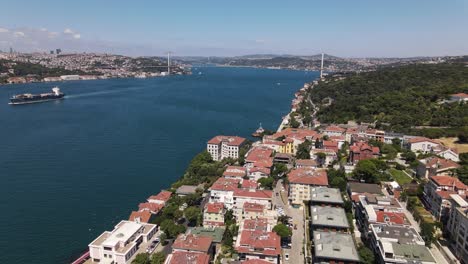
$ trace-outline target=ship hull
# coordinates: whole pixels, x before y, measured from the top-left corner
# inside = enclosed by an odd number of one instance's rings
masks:
[[[65,95],[63,94],[56,96],[47,96],[47,98],[11,98],[9,104],[12,105],[19,105],[26,104],[39,103],[53,101],[57,100],[61,100],[65,98]]]

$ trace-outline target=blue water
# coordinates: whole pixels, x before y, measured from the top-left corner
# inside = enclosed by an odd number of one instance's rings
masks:
[[[85,249],[98,234],[113,227],[120,219],[126,219],[139,202],[167,187],[181,175],[192,157],[205,148],[205,141],[217,134],[247,136],[255,130],[261,121],[265,128],[276,129],[284,115],[288,112],[293,95],[306,81],[310,81],[319,75],[315,72],[237,68],[219,68],[213,67],[194,70],[198,75],[148,79],[118,79],[59,83],[60,88],[70,97],[62,101],[18,106],[7,105],[9,95],[26,92],[37,93],[48,91],[54,84],[46,83],[0,86],[0,210],[1,214],[0,235],[0,263],[65,263]]]

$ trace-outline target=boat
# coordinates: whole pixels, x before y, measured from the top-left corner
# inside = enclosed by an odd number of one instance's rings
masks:
[[[54,87],[53,89],[52,87],[52,93],[32,94],[26,93],[28,94],[22,94],[14,95],[14,96],[10,98],[10,103],[8,104],[15,105],[24,104],[35,103],[44,102],[48,101],[64,99],[65,95],[64,93],[60,92],[60,90],[58,87]]]
[[[254,137],[262,137],[264,132],[266,131],[262,128],[262,124],[260,122],[260,125],[258,129],[251,135]]]

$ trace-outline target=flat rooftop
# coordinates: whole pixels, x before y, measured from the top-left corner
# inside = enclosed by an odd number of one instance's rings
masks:
[[[143,226],[142,224],[131,221],[123,221],[117,225],[110,235],[102,244],[104,246],[113,247],[121,241],[128,241],[134,234],[140,230]]]
[[[394,242],[397,242],[401,244],[420,244],[424,245],[424,240],[422,239],[414,228],[405,226],[400,226],[384,224],[371,224],[371,228],[377,237],[377,239],[381,239]]]
[[[407,244],[401,244],[397,243],[393,242],[395,243],[391,243],[393,249],[394,255],[398,258],[403,258],[408,260],[412,260],[418,263],[425,262],[423,263],[433,262],[431,263],[436,263],[432,255],[427,247],[423,245]]]
[[[343,200],[339,189],[335,188],[321,187],[311,187],[311,201],[313,202],[320,203],[343,204]]]
[[[311,206],[311,213],[312,225],[319,226],[333,227],[342,228],[348,228],[349,225],[344,208],[335,207],[331,207],[325,206],[326,207],[318,206]]]
[[[359,262],[359,256],[352,237],[350,234],[344,234],[335,232],[315,231],[313,233],[313,237],[315,248],[315,252],[314,256],[325,259],[346,261],[350,261]]]
[[[193,227],[188,230],[188,234],[192,234],[198,236],[208,236],[212,238],[214,243],[220,243],[223,237],[225,229],[223,226],[223,228],[219,227],[215,228]]]

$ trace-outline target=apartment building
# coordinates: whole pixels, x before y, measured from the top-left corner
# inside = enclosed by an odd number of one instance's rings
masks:
[[[214,137],[207,142],[207,150],[210,154],[213,160],[217,161],[221,160],[225,158],[232,158],[236,159],[239,158],[239,151],[240,149],[246,141],[246,139],[241,137],[235,136],[225,136],[219,135]]]

